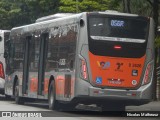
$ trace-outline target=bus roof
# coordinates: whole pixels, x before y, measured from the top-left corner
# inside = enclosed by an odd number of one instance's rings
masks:
[[[38,22],[31,24],[18,27],[12,28],[11,31],[15,31],[16,32],[21,33],[34,30],[39,29],[45,28],[45,26],[53,27],[54,26],[58,26],[62,24],[66,24],[67,22],[67,24],[79,22],[77,21],[80,20],[82,15],[87,14],[104,14],[109,15],[124,16],[138,17],[140,15],[134,14],[125,13],[109,11],[107,10],[108,11],[98,12],[85,12],[74,14],[70,14],[69,17],[66,13],[66,15],[61,15],[64,17],[58,17],[55,19],[54,20],[54,15],[48,16],[47,18],[47,16],[43,18],[43,17],[38,20],[37,18],[37,20]],[[59,16],[58,13],[57,16]]]
[[[6,32],[10,32],[10,30],[0,30],[0,33]]]
[[[36,24],[38,22],[42,22],[43,21],[55,19],[65,17],[67,17],[74,14],[72,13],[57,13],[57,14],[46,16],[39,18],[36,20]]]
[[[123,16],[135,16],[135,17],[140,15],[136,14],[126,13],[124,13],[117,11],[111,10],[107,10],[104,12],[98,12],[101,14],[116,15]]]
[[[68,23],[69,24],[78,22],[78,21],[82,15],[82,13],[77,14],[71,15],[67,17],[63,17],[55,19],[48,20],[44,21],[31,24],[18,27],[12,28],[11,31],[17,31],[17,32],[19,31],[20,33],[29,31],[37,29],[45,28],[45,26],[50,27],[54,26],[58,26],[62,24],[62,23],[64,24]],[[63,21],[64,22],[59,22],[59,21]]]

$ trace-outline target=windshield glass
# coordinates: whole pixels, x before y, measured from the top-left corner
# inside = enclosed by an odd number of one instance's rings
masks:
[[[148,17],[130,16],[108,15],[102,14],[101,14],[89,14],[88,17],[88,36],[89,50],[92,54],[96,55],[105,56],[115,57],[134,58],[139,58],[145,55],[148,38],[149,28],[150,19],[146,18]],[[118,50],[113,47],[118,46],[117,45],[122,47]]]
[[[105,17],[101,17],[93,16],[89,18],[89,24],[90,38],[94,40],[100,40],[113,41],[130,42],[140,43],[144,43],[147,37],[148,23],[146,19],[140,19],[125,17],[126,18],[118,17],[110,17],[112,16]]]

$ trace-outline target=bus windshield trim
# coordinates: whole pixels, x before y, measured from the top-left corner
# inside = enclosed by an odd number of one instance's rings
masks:
[[[126,42],[139,43],[144,43],[145,41],[145,39],[137,39],[127,38],[113,37],[99,36],[89,36],[94,40],[103,40],[108,41],[112,41],[116,42],[114,41],[119,42]]]

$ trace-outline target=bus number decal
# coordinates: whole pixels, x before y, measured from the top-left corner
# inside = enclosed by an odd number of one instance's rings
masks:
[[[122,72],[123,72],[122,66],[125,64],[123,63],[118,62],[117,64],[116,62],[116,66],[117,66],[115,70],[115,71]]]
[[[121,20],[111,20],[111,26],[114,27],[124,27],[124,24],[125,22]]]
[[[133,64],[129,63],[129,67],[133,67],[140,68],[143,66],[140,64]]]
[[[121,69],[121,65],[122,67],[123,63],[118,63],[116,64],[117,66],[117,70]]]

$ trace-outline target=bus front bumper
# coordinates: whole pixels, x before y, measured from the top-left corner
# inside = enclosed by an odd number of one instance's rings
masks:
[[[88,101],[92,102],[93,100],[93,103],[97,101],[99,102],[104,101],[123,101],[123,102],[127,101],[129,105],[139,105],[147,103],[151,101],[152,99],[152,90],[151,83],[150,83],[146,85],[142,86],[139,88],[135,90],[118,89],[100,88],[91,86],[88,86],[89,84],[87,83],[88,84],[84,84],[81,86],[76,88],[78,89],[75,95],[75,98],[79,98],[76,100],[84,101],[82,102]],[[88,87],[87,89],[87,85]]]

